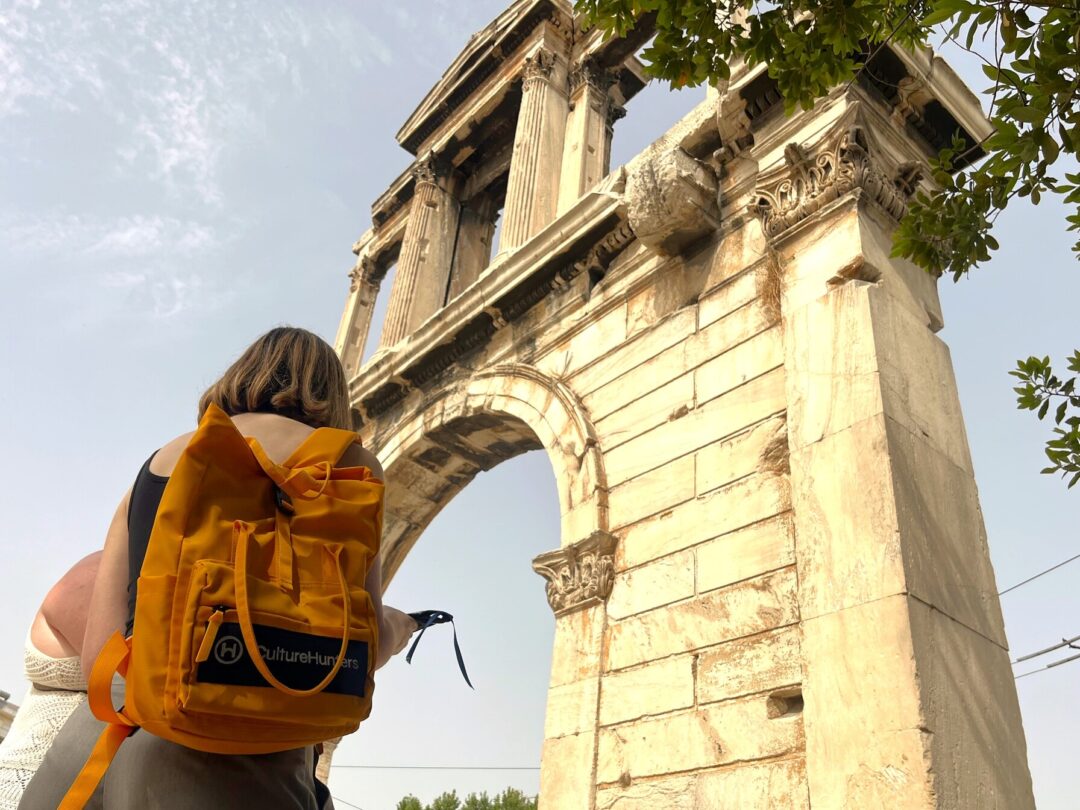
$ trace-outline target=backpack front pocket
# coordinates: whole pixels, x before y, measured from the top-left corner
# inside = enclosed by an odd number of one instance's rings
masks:
[[[176,697],[174,724],[197,728],[225,714],[246,733],[255,726],[261,730],[311,724],[313,717],[325,716],[335,729],[339,725],[355,727],[359,707],[368,703],[372,685],[370,674],[374,658],[373,635],[365,626],[350,626],[345,654],[334,678],[320,691],[298,698],[270,685],[259,670],[242,631],[235,595],[235,572],[228,563],[203,560],[194,566],[179,664],[180,682]],[[251,625],[261,659],[277,680],[295,690],[310,690],[326,678],[338,661],[343,630],[340,626],[315,625],[305,614],[305,604],[269,581],[253,579],[248,582],[251,597],[261,608],[250,612]],[[316,587],[308,585],[305,590],[328,592],[314,595],[318,601],[331,599],[332,586]]]

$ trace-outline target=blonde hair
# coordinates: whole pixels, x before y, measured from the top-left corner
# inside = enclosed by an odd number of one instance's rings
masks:
[[[251,412],[266,412],[280,414],[317,428],[325,426],[349,430],[353,428],[346,376],[339,358],[330,345],[310,331],[293,327],[277,327],[258,338],[201,397],[199,404],[200,421],[211,402],[231,416]]]

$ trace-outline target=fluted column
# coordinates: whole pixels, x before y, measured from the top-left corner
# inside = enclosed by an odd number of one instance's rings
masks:
[[[569,113],[567,121],[557,210],[560,214],[567,209],[606,175],[609,169],[611,140],[608,127],[609,101],[608,91],[614,78],[610,72],[600,67],[590,58],[571,71],[569,78]]]
[[[449,170],[433,155],[429,154],[418,162],[414,168],[415,186],[382,339],[381,346],[392,346],[416,329],[443,305],[448,282],[460,206],[449,190]]]
[[[379,291],[381,279],[375,277],[375,265],[368,256],[362,256],[350,273],[350,296],[338,335],[337,349],[346,373],[350,376],[356,372],[361,364],[366,343],[369,336],[375,302]]]
[[[562,56],[547,48],[541,48],[525,60],[521,103],[510,169],[500,244],[500,250],[512,249],[522,244],[554,219],[557,209],[562,156],[568,110],[566,63]]]

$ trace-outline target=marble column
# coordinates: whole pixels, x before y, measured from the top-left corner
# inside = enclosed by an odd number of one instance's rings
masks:
[[[606,175],[609,169],[611,141],[607,125],[610,103],[608,91],[614,79],[610,72],[600,67],[592,59],[587,59],[571,71],[569,78],[570,95],[558,203],[558,214],[564,212]]]
[[[512,249],[522,244],[554,219],[557,210],[562,157],[568,111],[566,63],[562,56],[547,48],[541,48],[525,60],[521,104],[517,125],[504,211],[504,223],[500,239],[500,251]]]
[[[379,291],[381,279],[375,278],[375,264],[366,256],[362,256],[350,274],[350,296],[338,335],[336,347],[347,375],[352,376],[360,368],[366,343],[369,336],[375,302]]]
[[[443,306],[449,278],[460,207],[449,188],[449,170],[435,155],[429,154],[417,162],[414,168],[415,186],[381,343],[385,347],[392,346],[410,334]]]

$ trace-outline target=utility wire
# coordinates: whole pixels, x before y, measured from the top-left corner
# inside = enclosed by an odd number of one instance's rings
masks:
[[[435,765],[379,765],[357,764],[339,764],[331,762],[330,768],[351,769],[396,770],[439,770],[462,771],[511,771],[540,770],[539,766],[457,766]]]
[[[1039,669],[1026,672],[1016,676],[1015,680],[1029,676],[1073,661],[1080,660],[1080,654],[1078,654],[1068,658],[1057,661]]]
[[[1065,646],[1073,647],[1074,642],[1080,640],[1080,635],[1069,639],[1064,639],[1059,643],[1044,649],[1015,659],[1012,663],[1015,664],[1035,658]]]
[[[999,592],[999,596],[1004,595],[1045,575],[1073,561],[1080,559],[1080,553],[1055,565],[1006,589]]]
[[[355,810],[364,810],[361,808],[357,805],[351,803],[335,795],[332,795],[332,798],[335,804],[339,803]]]

